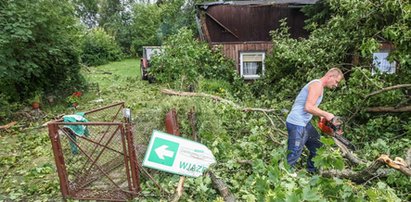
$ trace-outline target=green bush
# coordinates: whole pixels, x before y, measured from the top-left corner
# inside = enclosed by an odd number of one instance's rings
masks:
[[[82,53],[81,58],[83,63],[87,65],[94,66],[106,64],[111,61],[119,61],[122,57],[122,53],[121,49],[115,41],[114,38],[109,35],[101,28],[97,28],[91,30],[84,36],[82,46]]]
[[[219,50],[211,50],[207,44],[194,39],[192,31],[186,28],[182,28],[176,35],[172,35],[165,41],[163,53],[158,56],[152,58],[151,65],[150,74],[154,75],[159,82],[172,83],[178,88],[184,89],[190,86],[196,86],[200,76],[209,79],[218,79],[225,80],[230,82],[233,81],[236,74],[234,70],[234,65],[232,61],[225,58]]]
[[[46,93],[57,93],[55,89],[64,90],[77,87],[82,86],[83,82],[81,75],[79,73],[80,68],[79,61],[79,53],[78,46],[80,27],[77,20],[74,16],[74,10],[72,6],[68,1],[48,0],[39,1],[35,0],[20,1],[6,0],[0,3],[0,46],[0,96],[3,102],[11,103],[16,102],[21,102],[30,98],[35,91],[46,91]]]

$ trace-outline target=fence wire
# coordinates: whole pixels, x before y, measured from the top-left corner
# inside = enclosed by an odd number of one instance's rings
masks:
[[[51,123],[55,128],[49,126],[50,135],[53,145],[53,151],[55,155],[62,189],[63,197],[69,197],[77,199],[108,200],[129,200],[131,196],[139,190],[138,183],[138,171],[132,166],[130,162],[135,160],[134,148],[134,143],[128,144],[129,136],[133,134],[127,132],[128,125],[123,120],[122,111],[124,107],[124,102],[84,113],[88,122],[83,123],[78,123],[59,122]],[[84,132],[81,136],[72,131],[72,126],[83,126]]]

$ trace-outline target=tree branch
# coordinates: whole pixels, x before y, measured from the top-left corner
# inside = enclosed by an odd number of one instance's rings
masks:
[[[181,197],[183,193],[183,189],[185,178],[185,176],[180,176],[180,179],[178,185],[176,189],[176,191],[172,197],[171,202],[175,202],[179,201],[179,200]]]
[[[352,163],[356,165],[360,164],[364,164],[367,163],[363,160],[359,158],[353,153],[340,141],[337,138],[333,137],[334,140],[336,144],[340,149],[341,152],[343,156],[344,157],[350,161]]]
[[[185,92],[180,91],[176,91],[169,89],[161,89],[161,93],[167,94],[170,95],[180,96],[197,97],[205,97],[210,98],[217,101],[231,105],[235,107],[236,108],[240,108],[238,105],[229,100],[222,98],[221,97],[208,94],[203,93]]]
[[[379,168],[386,165],[399,171],[408,176],[411,176],[411,169],[407,167],[404,160],[400,158],[396,157],[394,161],[389,158],[388,155],[382,155],[378,158],[367,167],[361,171],[357,172],[350,170],[345,170],[341,171],[337,170],[330,170],[320,171],[320,174],[325,177],[335,177],[348,179],[354,182],[359,183],[363,183],[368,181],[373,178],[386,174],[386,172],[378,172]]]
[[[0,126],[0,131],[2,129],[6,130],[13,126],[18,122],[14,121],[12,122],[11,122],[5,125]]]
[[[367,95],[366,95],[364,99],[366,99],[370,97],[371,96],[377,95],[377,94],[388,91],[397,89],[402,88],[404,88],[411,87],[411,84],[402,84],[398,85],[392,86],[384,88],[383,88],[377,91],[371,93]]]
[[[399,89],[400,88],[411,87],[411,84],[399,84],[401,85],[397,85],[384,88],[381,89],[373,92],[369,94],[364,97],[364,101],[368,99],[370,97],[378,94],[384,92],[391,90]],[[348,122],[358,113],[363,106],[363,104],[360,104],[360,106],[357,106],[355,112],[351,115],[347,121]],[[377,110],[373,108],[369,108],[365,111],[371,112],[376,112],[372,110]],[[382,111],[377,111],[380,112],[384,112]],[[398,112],[399,111],[395,111],[393,112]],[[369,110],[371,110],[372,111],[368,111]],[[392,112],[394,111],[390,111]]]
[[[411,112],[411,106],[405,106],[403,107],[396,108],[394,107],[371,107],[366,109],[366,112],[394,112],[392,113],[401,112]]]
[[[208,94],[204,93],[184,92],[180,91],[176,91],[169,89],[161,89],[161,93],[167,94],[170,95],[180,96],[197,97],[205,97],[210,98],[216,101],[222,102],[223,103],[228,104],[232,106],[237,109],[241,110],[245,112],[255,111],[260,112],[264,112],[271,113],[275,111],[274,109],[254,108],[244,108],[240,106],[229,100],[222,98],[218,96]]]
[[[235,197],[230,191],[226,184],[225,185],[224,181],[217,177],[213,172],[209,170],[208,173],[212,181],[213,187],[214,187],[219,191],[221,196],[223,197],[225,202],[234,202],[236,201]]]
[[[411,166],[411,148],[409,148],[407,152],[405,160],[407,165]]]
[[[274,130],[282,134],[283,135],[287,136],[287,133],[281,130],[276,127],[273,121],[268,115],[267,113],[263,111],[264,115],[268,118]],[[271,136],[271,135],[270,133],[270,137],[272,141],[278,144],[280,144],[279,142],[274,140]]]

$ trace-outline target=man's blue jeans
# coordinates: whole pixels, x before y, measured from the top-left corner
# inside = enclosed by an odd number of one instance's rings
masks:
[[[322,144],[319,139],[320,139],[320,135],[313,126],[309,122],[305,127],[292,124],[287,122],[286,124],[288,133],[288,149],[290,153],[288,154],[287,159],[288,164],[293,168],[300,157],[302,153],[304,146],[308,146],[307,147],[310,153],[307,162],[307,170],[310,172],[316,172],[317,170],[314,165],[312,158],[316,155],[316,151]]]

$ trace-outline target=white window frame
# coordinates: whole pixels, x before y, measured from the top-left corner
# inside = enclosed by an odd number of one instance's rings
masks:
[[[262,55],[262,75],[264,75],[265,71],[265,52],[260,51],[256,51],[254,52],[240,52],[240,73],[241,77],[242,77],[246,80],[252,80],[260,78],[261,76],[257,74],[253,75],[244,75],[243,60],[243,56],[249,55],[253,55],[260,54]]]
[[[381,50],[381,51],[373,53],[373,57],[372,75],[374,75],[378,73],[393,74],[396,72],[396,63],[395,61],[391,62],[388,61],[387,58],[389,54],[389,51]],[[381,66],[384,65],[384,67]],[[388,68],[386,67],[387,65],[388,67]],[[377,68],[378,70],[378,71],[376,70]]]

